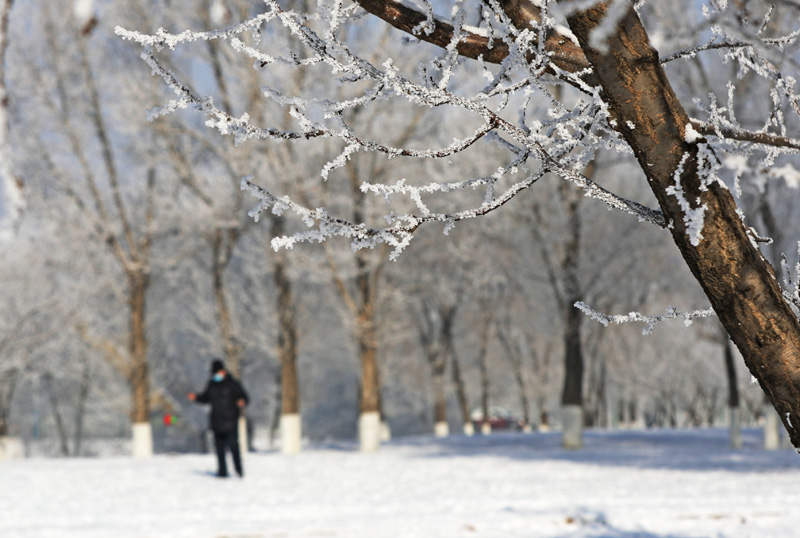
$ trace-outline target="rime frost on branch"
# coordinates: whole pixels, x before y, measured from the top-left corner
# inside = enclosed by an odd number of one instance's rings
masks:
[[[690,157],[690,153],[685,153],[678,167],[673,175],[674,183],[665,190],[668,195],[672,195],[676,198],[684,216],[684,224],[692,245],[698,246],[703,237],[702,233],[706,207],[698,197],[696,201],[697,207],[693,207],[689,200],[686,199],[681,181],[681,176],[684,170],[684,167]]]
[[[798,261],[793,268],[790,267],[785,255],[782,255],[781,266],[783,277],[783,284],[782,288],[784,297],[794,308],[796,313],[800,313],[800,242],[797,242],[797,249]]]
[[[233,137],[237,144],[252,138],[279,140],[304,140],[314,138],[337,138],[345,143],[343,151],[320,170],[324,180],[357,152],[378,152],[387,156],[442,159],[461,153],[482,139],[495,141],[512,151],[514,159],[491,175],[418,187],[399,183],[394,186],[364,184],[361,189],[389,199],[394,195],[405,195],[419,211],[419,215],[386,216],[391,225],[383,230],[363,231],[341,221],[331,221],[328,216],[303,210],[299,205],[291,206],[303,218],[315,218],[324,224],[316,233],[303,235],[299,240],[320,240],[327,236],[345,235],[344,228],[350,227],[347,233],[359,238],[354,244],[360,248],[372,245],[373,241],[396,237],[396,233],[411,234],[421,222],[438,221],[446,223],[445,232],[457,221],[491,212],[536,182],[544,173],[552,172],[582,188],[587,196],[600,199],[610,207],[636,215],[641,220],[664,226],[660,212],[622,198],[603,188],[576,170],[583,165],[583,155],[589,155],[600,147],[609,148],[609,142],[587,130],[578,135],[572,123],[591,125],[600,117],[597,107],[582,105],[571,111],[561,109],[555,112],[552,120],[521,128],[509,122],[488,106],[488,99],[503,98],[534,84],[540,91],[548,92],[536,79],[522,80],[510,86],[502,82],[507,75],[498,73],[495,83],[482,92],[471,97],[458,96],[446,89],[456,64],[455,43],[462,30],[463,13],[455,12],[455,38],[438,64],[442,73],[436,85],[416,83],[401,74],[389,60],[379,67],[352,53],[344,43],[334,40],[331,32],[341,21],[341,6],[337,3],[328,9],[331,19],[325,35],[321,36],[294,13],[283,11],[276,2],[268,1],[269,11],[251,20],[221,31],[172,34],[160,30],[153,37],[117,28],[117,34],[144,45],[142,56],[178,97],[150,113],[152,119],[190,106],[206,116],[206,125]],[[372,85],[359,97],[336,101],[289,96],[274,88],[263,87],[264,94],[276,103],[287,107],[301,129],[294,131],[257,127],[246,114],[237,118],[218,108],[211,98],[198,95],[162,64],[151,49],[174,48],[180,44],[209,39],[229,40],[233,49],[251,58],[259,69],[277,62],[296,68],[312,64],[328,64],[332,74],[351,73],[358,80],[372,80]],[[335,118],[341,125],[345,110],[363,107],[382,99],[399,97],[416,106],[433,107],[448,105],[471,113],[482,119],[482,125],[465,138],[457,139],[448,147],[422,150],[389,146],[361,137],[349,126],[335,128],[325,122],[311,119],[321,110],[325,119]],[[290,30],[310,51],[303,61],[288,53],[281,59],[246,45],[235,36],[277,21]],[[432,213],[422,196],[481,186],[486,189],[483,204],[451,213]],[[531,158],[540,162],[538,172],[501,189],[496,188],[500,179],[515,172]],[[526,56],[534,45],[527,36],[519,36],[514,61],[528,69]],[[408,242],[404,240],[397,243],[396,253]],[[283,240],[280,245],[291,246],[291,242]]]
[[[675,308],[671,306],[667,308],[665,314],[658,316],[648,316],[635,311],[624,315],[611,315],[595,311],[584,302],[578,301],[573,305],[593,320],[597,321],[606,327],[612,324],[619,324],[632,323],[636,322],[646,324],[642,331],[643,336],[652,334],[654,327],[661,322],[672,319],[683,319],[686,326],[691,325],[694,319],[715,316],[713,309],[697,310],[689,312],[680,312]]]
[[[431,0],[399,3],[417,12],[419,24],[413,31],[422,39],[446,24],[453,30],[440,55],[416,69],[387,58],[366,59],[337,36],[347,35],[347,25],[358,21],[364,12],[358,5],[336,0],[321,0],[312,14],[283,9],[277,0],[265,0],[266,12],[228,28],[203,32],[187,31],[175,34],[159,29],[153,36],[117,27],[116,33],[143,46],[142,57],[175,94],[168,103],[151,111],[151,119],[189,107],[204,116],[206,124],[240,144],[252,139],[299,142],[322,138],[336,141],[337,150],[318,171],[325,181],[358,155],[373,153],[387,158],[450,159],[481,142],[493,143],[508,153],[494,170],[438,180],[420,176],[383,185],[363,178],[362,191],[394,203],[400,197],[415,213],[386,214],[387,227],[379,229],[334,218],[321,210],[310,210],[284,197],[277,198],[249,182],[247,188],[262,200],[257,216],[267,203],[274,211],[290,210],[318,229],[275,243],[289,248],[297,241],[316,241],[335,236],[349,236],[355,248],[371,247],[377,242],[394,242],[393,256],[400,252],[418,226],[426,222],[441,222],[446,233],[456,221],[491,213],[551,172],[609,206],[661,227],[667,225],[661,212],[613,193],[580,173],[586,164],[605,152],[630,153],[630,149],[616,131],[607,105],[596,88],[586,83],[588,71],[571,73],[559,67],[545,48],[545,37],[557,33],[574,42],[574,36],[556,21],[570,11],[594,5],[594,0],[567,3],[535,2],[542,19],[525,29],[514,28],[498,0],[483,3],[478,23],[467,17],[465,2],[454,2],[449,21],[436,16]],[[791,185],[800,184],[800,176],[791,165],[773,166],[776,157],[800,150],[800,140],[790,138],[782,108],[799,112],[795,79],[782,75],[769,51],[795,45],[800,32],[769,38],[736,36],[722,23],[730,14],[719,1],[708,13],[712,32],[706,42],[665,57],[666,62],[716,50],[725,61],[737,62],[743,72],[752,72],[772,83],[769,117],[759,129],[746,129],[735,116],[736,87],[729,85],[727,98],[711,95],[694,103],[702,117],[685,126],[685,141],[695,146],[701,190],[718,180],[718,154],[734,169],[736,188],[755,163]],[[223,41],[258,70],[326,70],[341,92],[310,96],[288,93],[281,81],[262,86],[263,96],[288,113],[291,120],[281,129],[260,125],[245,113],[236,117],[177,77],[158,56],[177,47],[207,40]],[[457,110],[471,130],[460,130],[448,145],[421,148],[385,143],[383,133],[371,137],[351,118],[390,100],[425,109]],[[482,90],[468,90],[457,78],[463,66],[457,48],[466,37],[481,36],[508,48],[508,55],[499,66],[487,66],[481,57],[476,61],[485,80]],[[697,199],[689,199],[679,179],[687,158],[683,161],[668,192],[682,207],[686,229],[694,245],[702,239],[705,206]],[[631,4],[620,0],[609,3],[606,18],[591,35],[592,45],[601,49]],[[446,212],[434,212],[432,200],[464,189],[481,189],[483,201]],[[583,92],[581,99],[568,106],[555,96],[550,82],[569,83]],[[296,45],[258,38],[274,31],[289,32]],[[547,111],[533,117],[532,110],[543,103]]]

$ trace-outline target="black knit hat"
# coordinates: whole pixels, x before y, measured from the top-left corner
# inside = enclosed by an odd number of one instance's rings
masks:
[[[211,364],[211,374],[215,374],[221,370],[224,370],[225,368],[223,361],[218,359],[214,359]]]

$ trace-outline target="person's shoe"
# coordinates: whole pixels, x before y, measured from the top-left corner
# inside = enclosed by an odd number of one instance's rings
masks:
[[[216,475],[216,477],[221,478],[227,478],[228,476],[228,474],[226,473],[222,473],[218,472]]]

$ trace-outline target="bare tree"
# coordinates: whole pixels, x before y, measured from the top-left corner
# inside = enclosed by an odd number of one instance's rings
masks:
[[[0,218],[0,241],[8,237],[18,225],[21,213],[25,206],[22,179],[15,173],[10,141],[9,98],[6,78],[6,54],[9,43],[9,23],[14,0],[4,0],[0,6],[0,180],[2,184],[0,191],[2,195],[2,218]]]
[[[458,3],[450,22],[435,17],[430,4],[427,13],[394,1],[363,0],[353,5],[335,4],[309,18],[268,1],[269,11],[223,33],[146,36],[118,29],[119,33],[148,47],[143,56],[179,96],[163,113],[192,104],[201,108],[214,126],[243,140],[254,137],[289,140],[340,139],[346,147],[322,172],[341,166],[356,152],[371,151],[394,157],[452,158],[485,137],[507,147],[510,158],[492,174],[442,185],[367,185],[363,188],[383,196],[406,195],[415,205],[414,213],[388,215],[389,225],[381,228],[351,223],[273,195],[253,185],[252,191],[263,200],[259,211],[277,205],[296,212],[309,222],[319,222],[319,232],[275,240],[275,246],[291,246],[295,241],[342,235],[351,237],[358,248],[384,241],[394,247],[394,256],[408,244],[414,231],[427,222],[452,223],[490,213],[533,185],[545,173],[553,173],[581,187],[584,192],[652,224],[666,228],[751,371],[774,404],[795,446],[800,447],[800,406],[800,388],[793,373],[800,365],[800,326],[792,304],[800,304],[793,288],[782,289],[772,268],[759,251],[752,232],[742,219],[733,194],[720,179],[724,167],[718,153],[728,151],[772,163],[775,151],[794,154],[800,144],[785,134],[800,114],[792,78],[781,75],[781,61],[797,44],[797,33],[769,35],[763,24],[744,26],[728,22],[740,15],[736,6],[711,4],[705,24],[696,28],[694,46],[662,59],[650,40],[635,5],[623,0],[588,5],[571,1],[534,3],[523,0],[493,1],[476,16],[468,4]],[[203,38],[226,39],[251,28],[274,24],[288,27],[310,51],[310,62],[295,62],[290,57],[233,44],[260,67],[278,65],[298,68],[327,66],[335,73],[347,73],[357,92],[343,99],[287,97],[276,87],[268,92],[275,102],[291,108],[298,130],[264,128],[220,110],[182,83],[158,61],[153,50]],[[753,129],[722,113],[712,97],[701,120],[692,120],[672,87],[664,66],[667,62],[708,52],[739,62],[740,68],[754,71],[771,85],[764,130]],[[476,120],[450,146],[437,149],[398,148],[361,138],[343,119],[344,110],[373,106],[382,98],[395,98],[432,109],[445,105],[470,112]],[[443,48],[443,54],[417,71],[419,83],[402,73],[405,67],[396,61],[373,64],[348,43],[340,27],[360,22],[361,7],[401,30]],[[632,153],[660,206],[654,210],[608,191],[575,171],[575,166],[593,159],[601,149]],[[484,186],[486,194],[477,206],[459,211],[432,211],[422,198],[424,194]],[[501,114],[512,103],[529,103],[532,92],[551,102],[553,121],[529,120],[523,105],[515,124]],[[557,100],[539,81],[546,76],[583,94],[571,107]],[[488,82],[474,92],[467,90],[472,73],[459,58],[475,58]],[[765,21],[782,13],[797,15],[796,5],[783,4],[757,14]],[[497,194],[500,179],[515,178],[523,163],[535,170]],[[713,26],[713,40],[702,43],[704,27]],[[570,30],[563,28],[552,15],[563,16]],[[501,67],[489,69],[490,62],[502,62]],[[785,103],[792,115],[781,113]],[[370,82],[366,92],[358,83]],[[456,91],[456,80],[465,81]]]

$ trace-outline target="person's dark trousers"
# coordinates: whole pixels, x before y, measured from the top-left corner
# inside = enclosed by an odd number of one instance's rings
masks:
[[[238,440],[238,430],[233,430],[226,432],[214,432],[214,439],[218,462],[218,476],[222,477],[227,476],[226,453],[227,449],[231,452],[235,470],[239,476],[243,476],[243,472],[239,445]]]

